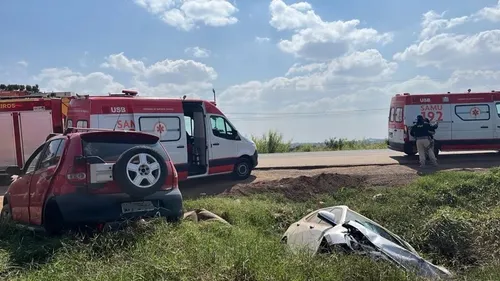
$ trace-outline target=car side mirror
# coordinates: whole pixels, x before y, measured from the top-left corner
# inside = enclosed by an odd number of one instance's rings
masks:
[[[326,221],[328,223],[333,226],[335,226],[337,225],[336,220],[336,218],[334,214],[330,212],[326,211],[319,211],[318,213],[318,217],[322,220]]]
[[[6,173],[10,176],[16,175],[20,175],[21,173],[21,169],[17,166],[10,166],[6,168]]]

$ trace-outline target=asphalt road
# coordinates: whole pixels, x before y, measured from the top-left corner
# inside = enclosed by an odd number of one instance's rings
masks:
[[[418,156],[409,157],[402,153],[386,149],[368,150],[312,152],[296,153],[286,153],[264,154],[259,155],[259,163],[257,168],[261,169],[278,168],[297,168],[338,167],[360,166],[381,165],[410,165],[418,163]],[[438,161],[443,162],[448,164],[473,161],[473,162],[482,161],[498,161],[500,165],[500,155],[495,151],[469,151],[467,152],[443,152],[439,154]]]

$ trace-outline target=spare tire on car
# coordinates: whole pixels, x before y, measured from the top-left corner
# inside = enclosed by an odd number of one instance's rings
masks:
[[[168,171],[164,158],[156,151],[146,146],[136,146],[122,153],[113,167],[113,177],[114,179],[123,191],[133,197],[141,198],[152,194],[158,191],[165,183]]]

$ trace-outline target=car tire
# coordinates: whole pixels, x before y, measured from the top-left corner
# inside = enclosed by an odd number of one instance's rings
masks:
[[[234,179],[239,180],[243,180],[247,179],[250,175],[252,170],[251,164],[249,160],[245,158],[240,158],[235,165],[233,171],[233,175]]]
[[[58,236],[63,234],[65,230],[65,225],[63,217],[57,205],[53,201],[46,206],[44,213],[43,226],[46,233],[50,236]]]
[[[121,154],[113,168],[113,177],[114,179],[123,191],[133,197],[142,198],[157,192],[165,183],[168,172],[165,160],[157,151],[145,146],[138,146],[129,149]],[[134,172],[135,166],[133,165],[137,165],[138,170]],[[140,180],[140,182],[134,184],[134,180]],[[152,176],[151,180],[147,179],[150,175]],[[144,182],[150,183],[149,184],[143,185]]]
[[[0,221],[3,223],[8,223],[13,222],[13,219],[11,209],[9,204],[5,204],[2,209],[0,213]]]

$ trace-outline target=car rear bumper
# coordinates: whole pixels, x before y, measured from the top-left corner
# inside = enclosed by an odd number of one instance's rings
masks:
[[[165,217],[173,222],[182,219],[183,213],[183,202],[182,195],[179,189],[174,189],[170,191],[159,191],[153,194],[138,200],[132,198],[126,194],[85,194],[77,193],[58,196],[54,198],[61,212],[64,222],[69,224],[78,223],[101,223],[122,221],[159,216]],[[130,213],[122,213],[122,203],[133,202],[139,201],[152,201],[155,210]]]

